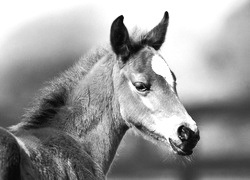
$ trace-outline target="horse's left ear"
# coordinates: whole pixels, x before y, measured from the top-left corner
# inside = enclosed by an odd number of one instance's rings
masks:
[[[131,45],[128,31],[123,22],[124,17],[122,15],[115,19],[111,26],[110,39],[111,44],[112,48],[116,55],[120,56],[123,62],[124,61],[129,57],[130,53],[130,47]]]
[[[166,34],[169,21],[169,15],[167,11],[166,11],[163,18],[159,24],[146,34],[144,38],[143,39],[144,43],[148,45],[149,46],[153,47],[155,50],[159,50],[162,45],[163,44],[165,40],[165,36]]]

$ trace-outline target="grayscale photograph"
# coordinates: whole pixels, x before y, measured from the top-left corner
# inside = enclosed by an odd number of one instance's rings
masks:
[[[21,0],[0,1],[0,180],[246,180],[250,179],[250,23],[250,0],[174,0],[83,0]]]

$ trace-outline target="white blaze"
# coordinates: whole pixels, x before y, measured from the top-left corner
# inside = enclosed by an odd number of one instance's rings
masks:
[[[173,85],[174,81],[172,74],[168,65],[164,59],[158,55],[154,55],[152,58],[152,62],[151,63],[153,71],[157,74],[161,76],[171,85]]]

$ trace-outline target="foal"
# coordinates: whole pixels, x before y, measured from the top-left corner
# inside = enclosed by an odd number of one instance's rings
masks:
[[[169,14],[165,12],[164,16],[159,24],[146,34],[130,36],[123,22],[123,16],[119,16],[112,24],[110,35],[110,47],[101,48],[84,57],[80,61],[54,81],[50,82],[49,86],[42,90],[41,96],[36,99],[33,106],[27,111],[22,122],[10,128],[10,131],[0,128],[0,179],[73,179],[101,180],[105,178],[120,142],[127,130],[132,127],[153,141],[170,147],[176,154],[184,156],[191,154],[199,139],[199,132],[196,124],[188,114],[180,102],[176,92],[176,78],[164,59],[158,52],[165,39],[168,24]]]

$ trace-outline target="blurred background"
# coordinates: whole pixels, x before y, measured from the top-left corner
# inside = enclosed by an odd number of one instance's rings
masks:
[[[6,127],[18,123],[26,108],[44,83],[68,68],[89,50],[108,42],[110,26],[113,20],[122,13],[125,17],[125,24],[129,30],[136,26],[144,30],[151,30],[161,19],[166,9],[170,14],[170,23],[166,40],[161,52],[177,76],[179,96],[190,114],[197,122],[201,132],[201,139],[196,148],[191,163],[169,153],[167,149],[159,148],[134,133],[129,132],[122,142],[108,177],[112,179],[146,179],[187,180],[221,180],[228,179],[237,180],[250,179],[250,94],[250,4],[250,0],[177,0],[173,1],[167,0],[139,0],[107,1],[87,0],[83,1],[49,0],[38,1],[28,0],[0,1],[0,126]]]

